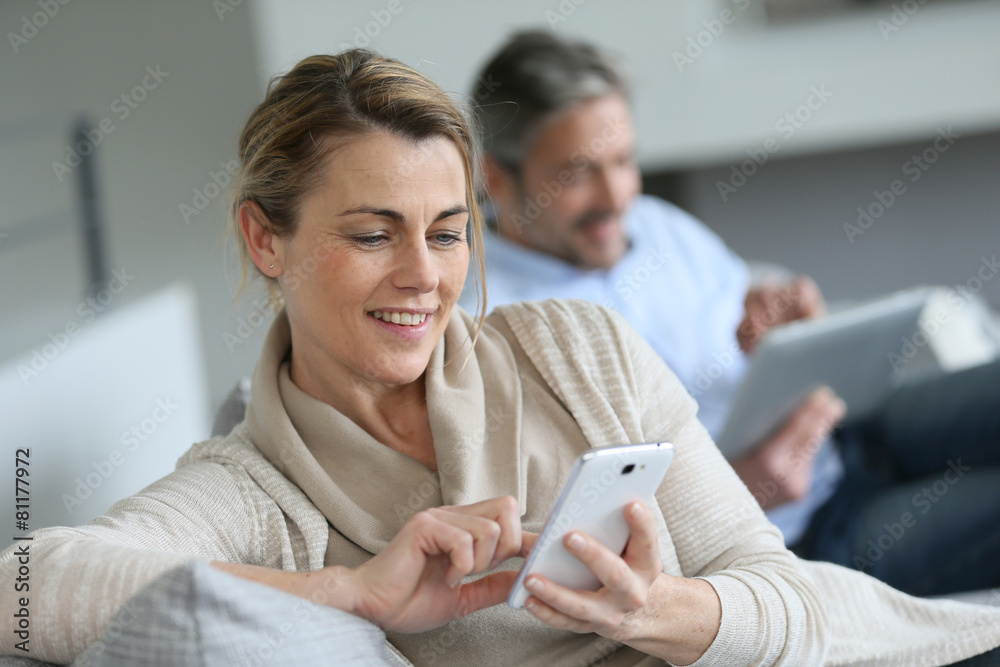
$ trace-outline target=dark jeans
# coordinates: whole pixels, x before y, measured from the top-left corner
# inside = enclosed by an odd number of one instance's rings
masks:
[[[996,648],[977,656],[952,664],[956,667],[1000,667],[1000,648]]]
[[[952,374],[938,376],[898,389],[875,418],[839,433],[837,438],[844,460],[845,474],[833,497],[816,512],[806,533],[793,550],[803,558],[828,561],[863,571],[907,593],[922,596],[1000,587],[1000,361]]]

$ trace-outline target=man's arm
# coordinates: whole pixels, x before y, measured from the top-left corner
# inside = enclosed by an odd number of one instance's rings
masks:
[[[825,387],[810,395],[796,410],[777,433],[749,453],[731,462],[734,469],[749,489],[774,489],[763,497],[757,496],[765,510],[805,497],[811,488],[813,463],[822,443],[845,413],[845,403]],[[801,319],[822,316],[825,312],[824,300],[816,283],[807,276],[799,276],[787,282],[765,282],[749,289],[745,298],[745,315],[736,332],[741,349],[746,353],[751,353],[765,333],[775,326]]]
[[[811,394],[796,410],[777,433],[749,453],[731,462],[732,467],[743,482],[752,492],[757,489],[772,489],[771,494],[755,494],[763,509],[769,510],[791,501],[799,500],[807,495],[811,487],[814,460],[823,442],[846,412],[846,404],[828,388],[824,387]]]

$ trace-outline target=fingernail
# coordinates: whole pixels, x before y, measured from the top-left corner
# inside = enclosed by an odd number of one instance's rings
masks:
[[[448,584],[450,588],[454,589],[458,587],[461,583],[462,581],[462,577],[458,577],[449,582]]]
[[[634,503],[629,509],[629,513],[632,518],[639,518],[642,513],[642,507],[638,503]]]
[[[527,579],[525,583],[526,588],[534,593],[540,593],[543,587],[540,580],[532,577]]]
[[[525,603],[526,608],[530,611],[534,611],[537,606],[537,604],[534,600],[530,599]]]
[[[575,550],[579,550],[583,548],[585,543],[584,539],[577,533],[573,533],[568,539],[568,546]]]

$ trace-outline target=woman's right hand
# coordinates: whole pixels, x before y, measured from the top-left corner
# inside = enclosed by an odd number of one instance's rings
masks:
[[[513,497],[504,496],[469,505],[439,507],[423,511],[413,516],[383,551],[353,571],[348,571],[346,581],[350,604],[346,609],[386,629],[402,632],[418,632],[428,630],[505,600],[518,574],[516,570],[493,573],[470,583],[462,583],[464,577],[493,569],[510,557],[525,556],[538,536],[521,531],[519,506]]]
[[[491,574],[469,583],[462,583],[464,577],[493,569],[508,558],[527,555],[537,539],[537,534],[521,531],[518,502],[508,495],[469,505],[432,508],[414,515],[383,551],[356,569],[333,565],[313,572],[291,572],[241,563],[211,562],[217,569],[291,593],[318,603],[342,609],[366,619],[387,630],[420,633],[506,600],[519,571],[504,571]]]

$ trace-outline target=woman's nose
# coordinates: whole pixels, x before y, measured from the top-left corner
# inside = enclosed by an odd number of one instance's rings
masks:
[[[439,276],[437,268],[426,242],[422,239],[417,242],[407,244],[401,249],[394,277],[394,285],[399,288],[414,289],[421,293],[433,291],[438,286]]]

